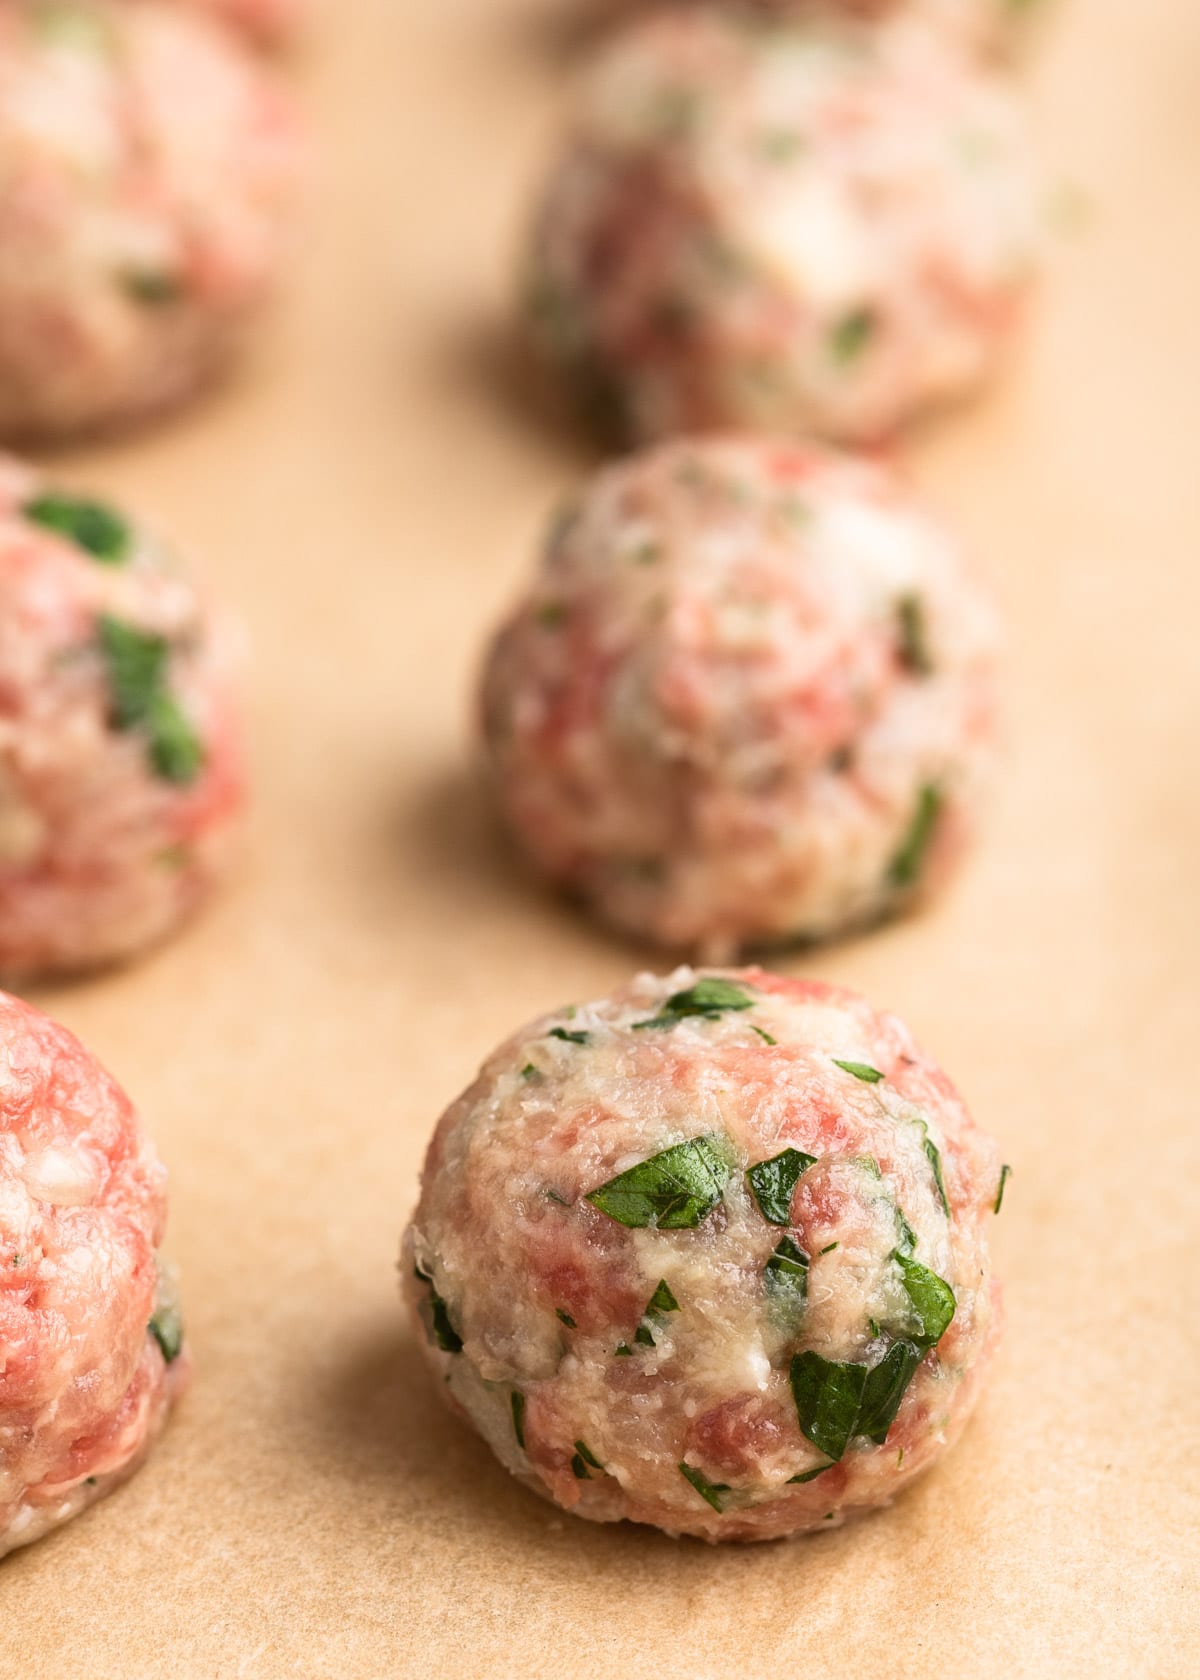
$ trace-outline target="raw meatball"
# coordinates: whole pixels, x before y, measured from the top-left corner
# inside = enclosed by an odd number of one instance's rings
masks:
[[[830,936],[909,906],[938,890],[972,834],[994,753],[997,628],[990,604],[946,537],[879,466],[786,441],[712,439],[666,445],[611,467],[555,526],[534,584],[494,640],[483,683],[483,725],[497,799],[522,848],[550,879],[584,896],[609,922],[663,944],[723,960],[741,947]]]
[[[226,863],[243,799],[240,733],[233,700],[231,633],[206,609],[161,545],[110,507],[47,487],[16,462],[0,458],[0,971],[10,976],[83,968],[127,956],[161,937],[200,900]]]
[[[826,14],[841,14],[867,21],[899,20],[932,27],[949,38],[975,46],[998,46],[1009,41],[1020,18],[1035,7],[1036,0],[740,0],[744,10],[800,19]],[[637,10],[647,10],[650,0],[599,0],[599,13],[618,16]]]
[[[923,32],[868,30],[834,18],[793,27],[702,9],[664,13],[624,32],[598,62],[534,227],[527,300],[535,341],[599,426],[639,438],[731,426],[811,431],[840,440],[878,440],[918,411],[973,387],[990,369],[1015,319],[1032,271],[1037,240],[1034,195],[1018,111],[999,81]]]
[[[295,35],[308,8],[304,0],[190,0],[195,4],[233,25],[261,44],[276,46],[288,41]]]
[[[184,399],[221,367],[243,326],[270,286],[280,259],[281,220],[293,171],[297,134],[291,108],[270,76],[234,41],[185,7],[56,0],[51,4],[0,4],[0,436],[48,438],[131,421]]]
[[[186,1379],[188,1364],[179,1313],[155,1260],[166,1217],[165,1173],[126,1095],[74,1036],[36,1010],[0,992],[0,1555],[38,1538],[108,1492],[143,1462]]]
[[[839,1523],[851,1513],[885,1504],[958,1436],[975,1399],[999,1326],[985,1227],[1002,1191],[1000,1162],[943,1073],[915,1047],[905,1026],[846,991],[754,970],[702,975],[683,968],[665,979],[644,975],[610,998],[543,1017],[502,1044],[440,1122],[426,1158],[420,1202],[404,1244],[405,1289],[438,1383],[523,1483],[575,1513],[601,1522],[625,1518],[711,1539],[767,1539]]]

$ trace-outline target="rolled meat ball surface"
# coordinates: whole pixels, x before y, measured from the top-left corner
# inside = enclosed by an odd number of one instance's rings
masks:
[[[241,733],[233,691],[237,639],[223,620],[214,616],[159,542],[108,504],[64,492],[13,460],[0,457],[0,972],[11,978],[87,968],[127,957],[162,937],[200,902],[227,865],[244,799]]]
[[[768,1539],[830,1526],[887,1502],[956,1440],[975,1401],[1000,1325],[986,1232],[1007,1172],[944,1074],[915,1046],[905,1026],[847,991],[752,970],[717,973],[682,969],[662,979],[644,974],[609,998],[542,1017],[504,1043],[440,1121],[426,1158],[419,1204],[405,1240],[402,1263],[407,1299],[440,1393],[471,1421],[515,1477],[565,1509],[600,1522],[628,1519],[711,1540]]]
[[[1039,8],[1039,0],[736,0],[744,11],[800,20],[841,15],[860,21],[878,23],[895,21],[931,27],[949,39],[975,47],[995,48],[1008,44],[1027,14]],[[660,0],[598,0],[598,14],[622,17],[644,10]]]
[[[1034,178],[1020,114],[1007,87],[969,57],[940,44],[929,31],[875,29],[827,16],[792,24],[699,7],[657,14],[622,31],[596,62],[536,217],[526,273],[526,305],[535,346],[599,430],[633,439],[732,427],[817,433],[837,441],[878,441],[921,411],[972,389],[991,371],[1013,329],[1034,270],[1040,240]]]
[[[998,629],[992,605],[948,537],[880,466],[785,441],[734,438],[680,441],[608,467],[554,526],[534,581],[492,642],[482,681],[482,724],[495,798],[521,849],[543,875],[587,901],[605,920],[639,937],[722,961],[741,948],[833,936],[928,900],[948,879],[976,829],[995,757]]]
[[[308,13],[309,7],[305,0],[187,0],[192,4],[242,31],[257,43],[272,47],[284,45],[295,37]]]
[[[126,1094],[70,1032],[19,1000],[0,993],[0,1555],[31,1542],[75,1515],[129,1476],[146,1457],[186,1379],[189,1363],[170,1281],[155,1260],[166,1218],[165,1173]]]
[[[276,279],[299,133],[290,103],[272,77],[237,40],[187,8],[149,0],[133,4],[86,0],[0,5],[0,437],[49,439],[135,421],[185,399],[219,370]]]

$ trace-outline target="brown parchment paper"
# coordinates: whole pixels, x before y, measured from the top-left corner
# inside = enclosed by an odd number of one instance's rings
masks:
[[[61,458],[62,471],[141,506],[188,546],[251,624],[258,783],[256,829],[241,878],[184,936],[134,969],[39,995],[107,1060],[145,1109],[173,1174],[170,1250],[182,1266],[197,1381],[154,1459],[124,1491],[0,1569],[0,1660],[25,1680],[217,1680],[682,1676],[1192,1677],[1200,1670],[1197,1605],[1200,1504],[1200,1116],[1197,1111],[1200,806],[1200,10],[1192,0],[1059,0],[1023,67],[1064,199],[1050,276],[1018,364],[985,402],[923,431],[905,453],[996,579],[1012,621],[1013,757],[987,844],[953,896],[921,919],[789,965],[855,986],[902,1013],[952,1072],[1017,1169],[994,1237],[1011,1323],[995,1378],[961,1446],[885,1515],[806,1542],[727,1550],[566,1519],[515,1486],[432,1394],[397,1309],[393,1262],[426,1137],[439,1111],[511,1024],[566,999],[597,994],[652,957],[608,938],[526,882],[498,847],[470,775],[466,701],[481,635],[515,584],[546,509],[587,467],[586,451],[541,421],[515,381],[502,334],[512,245],[564,91],[563,0],[333,0],[294,72],[311,106],[323,155],[289,292],[235,383],[154,434]]]

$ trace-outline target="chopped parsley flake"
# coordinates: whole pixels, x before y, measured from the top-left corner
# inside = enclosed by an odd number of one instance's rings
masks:
[[[882,1445],[922,1354],[908,1342],[896,1342],[876,1367],[856,1362],[829,1361],[811,1350],[792,1357],[789,1377],[801,1432],[830,1459],[839,1462],[853,1438],[863,1435]]]
[[[513,1390],[511,1394],[511,1411],[515,1438],[520,1449],[524,1452],[525,1448],[524,1416],[525,1412],[525,1396],[518,1390]]]
[[[796,1319],[803,1310],[807,1297],[809,1258],[790,1237],[784,1237],[778,1245],[764,1268],[764,1283],[774,1306],[783,1309],[789,1318]]]
[[[184,293],[179,277],[166,271],[149,269],[124,269],[117,277],[122,288],[130,298],[139,303],[151,306],[165,306],[178,301]]]
[[[112,701],[112,723],[119,731],[140,730],[145,734],[151,767],[162,779],[183,785],[192,782],[204,764],[204,751],[197,732],[168,688],[169,642],[162,636],[144,632],[111,615],[102,615],[98,622],[99,646],[106,662]]]
[[[877,317],[871,309],[864,307],[845,315],[835,324],[830,337],[830,347],[835,361],[842,365],[846,365],[856,360],[866,349],[876,330]]]
[[[827,1463],[788,1478],[788,1485],[808,1483],[825,1473],[833,1467],[833,1463]]]
[[[568,1328],[576,1328],[576,1322],[572,1316],[563,1309],[557,1307],[556,1314],[560,1321]]]
[[[547,1036],[564,1042],[579,1045],[586,1045],[589,1041],[589,1032],[581,1030],[569,1030],[559,1027],[554,1027],[548,1032]]]
[[[665,1279],[660,1280],[648,1303],[634,1338],[635,1342],[644,1345],[655,1346],[656,1342],[653,1332],[657,1320],[662,1315],[680,1310],[679,1305]]]
[[[414,1273],[417,1279],[429,1285],[429,1301],[431,1338],[440,1350],[450,1353],[459,1353],[463,1346],[462,1340],[452,1324],[446,1304],[434,1286],[431,1275],[423,1270],[419,1265],[414,1265]]]
[[[901,660],[905,667],[916,676],[930,676],[934,668],[929,648],[928,636],[923,603],[920,596],[908,593],[899,600],[897,607]]]
[[[927,1134],[924,1143],[924,1151],[931,1165],[939,1197],[945,1213],[948,1219],[951,1212],[946,1191],[940,1154],[939,1150]]]
[[[713,1483],[698,1469],[681,1461],[678,1466],[680,1472],[696,1491],[716,1512],[721,1513],[724,1509],[722,1495],[730,1491],[729,1485]]]
[[[917,804],[908,829],[889,866],[888,878],[894,888],[903,889],[913,887],[919,879],[926,854],[936,828],[943,804],[941,789],[935,784],[927,784],[919,793]]]
[[[790,1205],[795,1186],[801,1174],[816,1162],[816,1157],[789,1147],[769,1160],[759,1163],[749,1169],[746,1175],[751,1191],[764,1218],[769,1222],[778,1226],[790,1225]]]
[[[590,1473],[593,1469],[603,1475],[604,1467],[582,1440],[576,1440],[574,1444],[575,1451],[571,1463],[573,1474],[580,1480],[590,1479]]]
[[[904,1286],[917,1322],[917,1329],[908,1339],[921,1349],[936,1345],[954,1317],[957,1304],[952,1289],[941,1277],[897,1249],[892,1255],[901,1269]]]
[[[855,1061],[843,1060],[832,1058],[835,1065],[861,1081],[872,1084],[881,1082],[884,1077],[880,1071],[868,1064]]]
[[[740,984],[716,977],[702,978],[691,987],[672,995],[662,1006],[656,1016],[633,1024],[635,1030],[649,1028],[671,1028],[683,1019],[691,1017],[714,1019],[727,1012],[744,1010],[753,1007],[756,1000]]]
[[[149,1323],[148,1330],[160,1348],[165,1363],[169,1365],[177,1359],[182,1349],[183,1341],[183,1324],[179,1310],[172,1306],[159,1306]]]
[[[629,1228],[694,1229],[720,1202],[732,1170],[724,1140],[706,1135],[674,1146],[638,1164],[586,1196],[588,1202],[619,1223]]]
[[[996,1215],[1000,1213],[1003,1201],[1006,1183],[1012,1171],[1011,1165],[1003,1164],[1001,1170],[993,1211]]]
[[[73,497],[55,492],[47,492],[33,498],[24,505],[21,511],[26,518],[64,537],[102,563],[119,565],[128,559],[132,543],[132,533],[125,520],[106,504],[90,499]]]

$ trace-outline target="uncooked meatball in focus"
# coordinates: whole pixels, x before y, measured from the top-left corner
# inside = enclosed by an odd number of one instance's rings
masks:
[[[406,1295],[438,1387],[523,1483],[566,1509],[597,1521],[631,1520],[712,1540],[759,1540],[834,1526],[855,1513],[884,1505],[956,1440],[973,1405],[1000,1326],[986,1232],[1008,1173],[942,1071],[917,1048],[904,1025],[844,990],[752,970],[719,973],[682,970],[662,979],[644,975],[611,997],[542,1017],[507,1040],[441,1119],[426,1158],[420,1198],[402,1253]]]
[[[35,1540],[109,1492],[143,1462],[186,1380],[188,1360],[169,1276],[155,1261],[166,1218],[165,1173],[126,1095],[72,1034],[25,1004],[0,992],[0,1555]]]
[[[664,445],[602,471],[582,499],[555,523],[534,582],[491,644],[482,686],[483,728],[495,797],[522,850],[548,879],[585,898],[606,920],[640,937],[723,961],[741,948],[833,936],[929,898],[944,883],[972,835],[995,752],[998,629],[990,601],[945,534],[880,466],[787,441],[706,438]]]
[[[271,287],[280,263],[282,227],[296,165],[297,125],[290,104],[271,76],[240,43],[185,6],[79,0],[0,4],[0,437],[47,439],[133,421],[185,399],[222,367],[242,330]]]
[[[620,33],[595,67],[536,219],[527,268],[527,305],[534,343],[599,430],[642,439],[704,429],[741,427],[816,433],[840,441],[875,441],[927,407],[970,390],[991,370],[1018,315],[1033,270],[1038,242],[1035,194],[1019,112],[998,79],[924,30],[870,28],[832,17],[777,23],[703,7],[659,14]]]
[[[203,898],[226,864],[243,802],[242,755],[231,668],[236,662],[230,629],[211,614],[161,543],[108,504],[66,493],[14,461],[0,457],[0,972],[10,978],[85,968],[127,957],[162,937]]]

